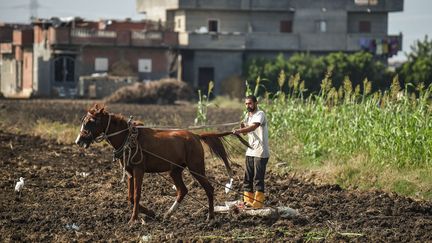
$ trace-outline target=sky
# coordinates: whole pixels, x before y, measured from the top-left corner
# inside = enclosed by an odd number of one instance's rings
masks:
[[[38,0],[37,16],[41,18],[78,16],[89,20],[108,19],[121,19],[130,18],[134,20],[140,20],[146,16],[136,13],[135,0],[42,0]],[[403,50],[397,56],[391,59],[403,61],[405,58],[405,52],[410,52],[410,47],[417,39],[423,39],[427,35],[432,39],[432,0],[404,0],[404,12],[389,13],[389,34],[394,34],[403,33]],[[17,22],[22,23],[29,22],[30,15],[29,0],[0,0],[0,22]]]

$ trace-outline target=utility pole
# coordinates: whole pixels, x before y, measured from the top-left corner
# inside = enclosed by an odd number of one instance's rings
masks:
[[[38,9],[40,5],[38,4],[38,0],[30,0],[29,8],[30,12],[30,19],[31,21],[35,20],[38,16]]]

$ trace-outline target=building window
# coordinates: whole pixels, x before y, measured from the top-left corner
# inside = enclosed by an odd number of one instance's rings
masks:
[[[151,73],[152,71],[152,60],[150,59],[139,59],[138,62],[138,71],[144,73]]]
[[[108,58],[95,58],[95,71],[100,72],[108,71]]]
[[[360,21],[359,24],[359,32],[362,33],[370,33],[371,31],[371,22],[369,21]]]
[[[320,21],[316,21],[316,30],[317,32],[321,32],[322,33],[327,32],[327,21],[323,20],[318,20]]]
[[[285,33],[291,33],[292,31],[292,21],[290,20],[284,20],[280,21],[280,32]]]
[[[209,20],[208,23],[208,31],[211,32],[218,32],[219,28],[218,20]]]
[[[181,20],[179,17],[177,20],[177,29],[181,29]]]

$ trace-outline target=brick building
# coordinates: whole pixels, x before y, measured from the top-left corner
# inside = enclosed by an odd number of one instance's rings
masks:
[[[31,25],[10,25],[4,24],[0,26],[0,54],[1,66],[0,79],[1,93],[6,97],[28,97],[32,96],[45,97],[53,97],[58,96],[60,91],[67,96],[72,96],[76,93],[79,77],[98,73],[102,75],[106,73],[116,75],[133,76],[141,80],[152,80],[170,76],[177,60],[175,51],[178,40],[177,33],[164,30],[159,25],[149,21],[134,22],[129,20],[121,21],[110,20],[92,21],[87,21],[77,18],[60,19],[56,18],[35,20]]]

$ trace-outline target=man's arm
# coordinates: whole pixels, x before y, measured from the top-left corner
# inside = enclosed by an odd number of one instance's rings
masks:
[[[233,134],[237,134],[244,133],[242,134],[248,133],[253,131],[260,126],[260,123],[253,123],[252,125],[244,127],[239,129],[235,129],[233,130]]]

